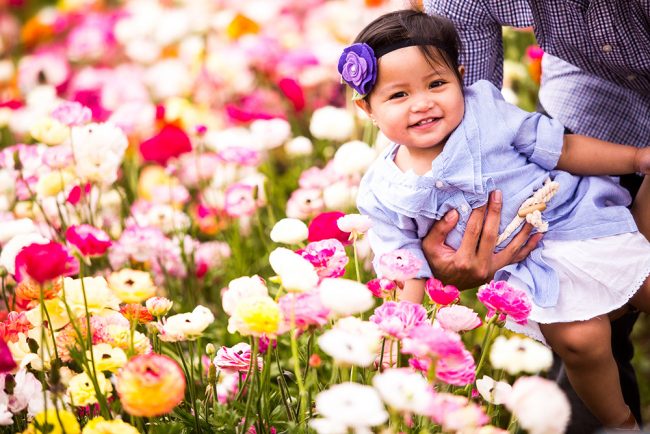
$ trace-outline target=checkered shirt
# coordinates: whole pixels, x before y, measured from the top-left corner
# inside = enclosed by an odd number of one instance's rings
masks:
[[[424,0],[425,11],[449,17],[455,23],[460,34],[463,48],[460,61],[466,66],[466,85],[481,79],[487,79],[500,87],[502,83],[503,63],[502,26],[533,27],[538,42],[546,53],[542,63],[542,85],[540,91],[540,101],[546,111],[574,132],[615,142],[643,146],[650,146],[650,0]]]

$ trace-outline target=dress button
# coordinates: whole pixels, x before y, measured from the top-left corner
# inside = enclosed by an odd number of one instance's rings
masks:
[[[610,53],[613,49],[612,45],[608,44],[606,44],[601,47],[602,51],[606,53]]]
[[[440,189],[444,187],[445,185],[443,181],[439,180],[438,179],[435,183],[436,188]]]
[[[469,209],[468,205],[464,204],[460,206],[460,208],[463,213],[467,213]]]

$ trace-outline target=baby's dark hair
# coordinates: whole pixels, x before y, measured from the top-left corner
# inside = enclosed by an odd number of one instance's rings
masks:
[[[408,40],[423,41],[427,44],[417,45],[430,65],[434,68],[442,63],[453,71],[462,87],[463,80],[459,70],[459,53],[461,46],[460,38],[453,23],[444,17],[432,15],[413,9],[406,9],[392,12],[382,15],[370,23],[359,33],[354,42],[368,44],[379,57],[386,48],[390,52],[390,47]]]

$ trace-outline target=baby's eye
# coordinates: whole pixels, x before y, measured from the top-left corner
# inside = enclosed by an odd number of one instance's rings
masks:
[[[441,80],[433,80],[429,85],[430,88],[435,88],[443,85],[445,82]]]
[[[390,95],[389,99],[392,99],[401,98],[407,95],[406,94],[406,93],[402,91],[401,91]]]

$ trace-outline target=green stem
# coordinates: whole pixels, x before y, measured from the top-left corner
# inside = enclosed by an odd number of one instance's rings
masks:
[[[298,424],[302,423],[306,419],[305,411],[305,407],[307,396],[301,373],[296,333],[295,318],[295,302],[296,298],[292,296],[292,303],[290,317],[290,326],[291,346],[294,371],[299,391],[299,415]]]
[[[249,381],[247,376],[246,382],[249,384],[249,388],[247,391],[247,396],[244,416],[242,433],[248,433],[249,421],[248,415],[251,402],[254,391],[255,381],[251,380]],[[257,349],[257,339],[253,337],[251,340],[251,357],[249,365],[249,372],[251,376],[257,376],[257,365],[253,370],[253,365],[256,364],[258,347]]]

